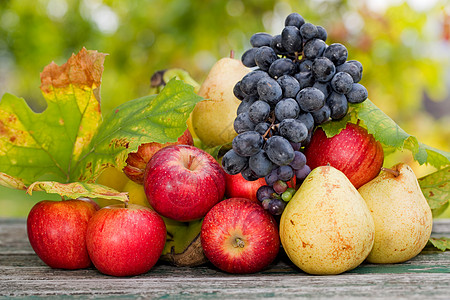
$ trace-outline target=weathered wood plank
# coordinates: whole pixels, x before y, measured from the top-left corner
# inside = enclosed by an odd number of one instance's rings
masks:
[[[234,275],[221,272],[209,264],[194,268],[178,268],[162,263],[157,264],[151,271],[143,275],[127,278],[117,278],[103,275],[93,268],[71,271],[50,269],[35,255],[27,240],[25,220],[0,220],[0,296],[13,297],[35,297],[94,298],[149,298],[186,299],[231,298],[256,299],[265,297],[286,298],[366,298],[381,298],[446,299],[450,298],[450,252],[441,252],[428,247],[418,256],[411,260],[402,264],[378,265],[364,264],[352,271],[336,276],[313,276],[303,273],[292,264],[285,255],[281,255],[269,268],[256,274],[242,275]],[[450,236],[450,220],[435,222],[433,236]]]

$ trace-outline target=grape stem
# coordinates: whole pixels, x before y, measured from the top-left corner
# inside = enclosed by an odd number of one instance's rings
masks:
[[[271,130],[274,130],[278,128],[278,124],[275,125],[275,117],[273,112],[271,112],[271,114],[268,120],[272,123],[271,124],[265,133],[264,132],[263,139],[266,140],[268,139],[267,136],[272,137]]]

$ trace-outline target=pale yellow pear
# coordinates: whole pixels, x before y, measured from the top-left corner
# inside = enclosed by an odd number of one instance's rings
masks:
[[[421,190],[416,177],[412,169],[406,164],[400,163],[390,169],[398,172],[398,176],[390,172],[383,171],[375,178],[361,187],[358,190],[367,203],[373,217],[375,225],[375,239],[373,249],[366,260],[372,263],[396,263],[403,262],[412,258],[419,254],[426,244],[431,234],[432,226],[432,215],[431,210]]]
[[[315,169],[311,172],[285,208],[280,221],[280,236],[283,247],[291,261],[306,273],[324,275],[338,274],[353,269],[362,263],[372,249],[375,234],[374,223],[366,203],[345,175],[340,171],[330,166],[322,166]]]
[[[223,58],[215,63],[199,90],[198,94],[206,99],[210,100],[200,102],[195,107],[191,115],[192,120],[187,123],[192,122],[193,131],[206,146],[213,147],[231,142],[236,135],[233,125],[236,114],[240,101],[234,96],[233,91],[234,85],[246,75],[250,70],[242,64],[240,60],[229,58]]]

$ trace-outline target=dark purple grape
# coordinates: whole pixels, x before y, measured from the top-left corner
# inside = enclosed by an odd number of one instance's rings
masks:
[[[298,28],[294,26],[287,26],[282,30],[281,37],[281,43],[284,49],[288,52],[292,54],[298,52],[298,53],[302,52],[303,48],[302,49],[303,42],[301,34],[299,28]]]
[[[257,84],[257,90],[259,97],[259,99],[268,103],[271,105],[275,105],[282,97],[282,90],[280,86],[275,79],[268,77],[263,77]]]
[[[240,85],[241,81],[239,81],[234,85],[233,89],[233,93],[237,99],[242,100],[246,97],[245,92],[244,94],[240,88]]]
[[[232,145],[233,149],[238,155],[246,157],[252,156],[260,151],[263,144],[263,140],[262,136],[258,133],[254,131],[247,131],[237,135],[233,140]]]
[[[306,112],[304,113],[300,113],[296,120],[298,120],[304,124],[308,130],[309,133],[311,133],[314,127],[314,120],[311,114],[312,113]]]
[[[250,40],[250,44],[254,47],[270,46],[270,44],[272,40],[273,36],[267,33],[261,32],[260,33],[256,33],[251,36]]]
[[[315,82],[313,86],[314,87],[320,90],[324,95],[325,99],[328,98],[328,97],[332,91],[332,90],[331,86],[329,82]]]
[[[276,119],[280,122],[285,119],[288,119],[297,118],[300,112],[300,109],[298,104],[297,101],[291,98],[285,98],[278,102],[275,107],[274,112]]]
[[[333,120],[337,120],[343,118],[347,113],[348,109],[348,105],[347,100],[345,95],[336,93],[337,92],[332,92],[326,101],[327,106],[330,108],[330,116]]]
[[[241,133],[254,130],[255,126],[255,125],[249,117],[249,113],[246,112],[239,114],[235,119],[233,124],[234,128],[234,129],[238,134]]]
[[[317,38],[322,39],[320,40],[326,41],[327,39],[327,32],[324,27],[320,26],[321,25],[316,25],[317,31],[318,29],[318,34]]]
[[[311,171],[310,167],[307,165],[304,166],[304,167],[300,169],[295,171],[295,175],[297,180],[304,180]]]
[[[269,116],[271,110],[270,106],[267,102],[259,100],[257,101],[256,101],[250,106],[248,114],[250,120],[255,124],[262,122],[264,122]]]
[[[304,55],[304,57],[310,60],[313,60],[318,57],[322,56],[327,46],[325,42],[323,40],[315,38],[310,40],[305,43],[303,51]]]
[[[231,175],[235,175],[239,173],[248,166],[248,159],[249,158],[240,156],[232,149],[228,151],[227,151],[223,157],[221,163],[223,168],[226,173]]]
[[[279,134],[288,140],[288,141],[296,143],[300,143],[304,141],[307,137],[308,135],[308,130],[304,124],[298,120],[296,119],[284,119],[279,125]]]
[[[286,204],[285,202],[277,198],[273,199],[272,198],[268,204],[268,206],[267,210],[273,215],[281,215],[283,212],[285,208]]]
[[[337,67],[336,70],[338,72],[345,72],[349,74],[352,78],[354,83],[356,83],[360,81],[362,77],[362,73],[361,73],[360,69],[356,63],[346,62]]]
[[[250,68],[256,66],[255,58],[258,48],[251,48],[244,52],[241,57],[241,60],[244,65]]]
[[[350,74],[349,74],[345,72],[337,72],[334,76],[331,81],[331,86],[334,91],[340,94],[347,94],[352,88],[353,83],[353,79]]]
[[[277,81],[281,88],[283,93],[283,97],[286,98],[295,98],[300,89],[300,85],[298,81],[293,77],[289,75],[283,75],[277,79]]]
[[[274,50],[271,47],[267,46],[263,46],[259,48],[258,49],[255,56],[255,60],[256,64],[261,70],[266,71],[268,70],[270,66],[274,61],[278,59],[278,57]]]
[[[274,50],[276,54],[281,55],[286,55],[287,53],[286,49],[284,49],[281,43],[281,35],[275,35],[272,40],[270,45],[273,50]]]
[[[297,13],[292,13],[288,15],[285,20],[285,26],[296,26],[294,27],[300,28],[305,22],[304,18],[299,14]]]
[[[361,63],[359,61],[355,60],[350,60],[346,62],[354,65],[358,67],[359,73],[361,77],[359,79],[363,78],[362,77],[363,71],[363,67]],[[355,81],[355,83],[359,82],[359,80],[357,81]]]
[[[260,178],[252,171],[250,167],[248,167],[241,171],[241,173],[242,177],[248,181],[254,181]]]
[[[306,112],[312,112],[317,110],[324,106],[325,100],[324,94],[318,89],[313,87],[307,87],[303,89],[297,94],[297,95],[296,99],[301,109]]]
[[[322,108],[313,112],[311,112],[311,114],[314,120],[316,126],[324,123],[330,119],[331,113],[330,109],[326,103]]]
[[[265,176],[265,180],[267,185],[272,186],[277,180],[278,182],[277,168],[274,168],[269,174]]]
[[[270,124],[266,122],[262,122],[257,124],[256,125],[254,129],[257,132],[262,135],[262,136],[266,134],[267,130],[270,128]]]
[[[257,190],[256,195],[257,199],[262,202],[265,199],[269,199],[271,198],[273,193],[275,193],[274,189],[270,186],[266,185],[264,186],[262,186]]]
[[[265,142],[264,149],[270,160],[274,163],[280,166],[289,164],[294,158],[294,151],[291,145],[288,140],[280,136],[272,136]]]
[[[250,157],[248,165],[256,176],[260,177],[258,178],[264,177],[269,174],[272,170],[273,168],[273,164],[267,156],[264,150],[261,150],[256,154]]]
[[[303,153],[299,151],[296,151],[294,152],[295,156],[294,160],[289,164],[294,170],[298,170],[302,168],[306,163],[306,157]]]
[[[281,180],[277,180],[273,185],[273,188],[277,194],[282,194],[288,187],[287,183]]]
[[[330,81],[333,77],[336,71],[336,68],[332,61],[325,57],[319,57],[314,60],[311,68],[312,74],[316,80],[322,82],[326,82]]]
[[[269,75],[274,78],[278,78],[284,75],[291,75],[295,73],[296,67],[294,63],[291,59],[285,58],[280,58],[273,62],[268,71]]]
[[[302,145],[301,143],[296,143],[290,142],[291,146],[293,147],[294,151],[299,151]],[[294,159],[295,161],[295,158]]]
[[[366,88],[362,85],[358,83],[354,83],[352,86],[352,89],[346,95],[347,101],[351,103],[360,103],[364,101],[368,98],[368,92]]]
[[[313,61],[311,60],[303,60],[298,64],[299,68],[299,72],[311,72],[312,65]]]
[[[317,27],[313,24],[309,23],[304,23],[300,28],[300,30],[299,30],[302,37],[305,42],[318,36],[318,31]]]
[[[284,166],[280,166],[277,170],[278,179],[286,182],[290,180],[294,176],[294,172],[292,167],[288,165]]]
[[[247,74],[242,78],[240,86],[241,90],[247,95],[257,95],[258,91],[257,90],[257,85],[259,81],[260,80],[265,77],[268,77],[267,73],[258,69]]]
[[[337,66],[342,64],[346,61],[348,56],[348,52],[345,46],[339,43],[334,43],[330,45],[325,50],[323,56],[329,59]]]
[[[249,96],[246,96],[239,105],[237,109],[237,115],[244,112],[248,112],[250,106],[258,99],[257,96],[253,95]]]
[[[313,77],[311,72],[300,72],[294,75],[295,79],[299,82],[300,87],[300,91],[301,90],[307,87],[312,87],[314,83],[314,77]]]

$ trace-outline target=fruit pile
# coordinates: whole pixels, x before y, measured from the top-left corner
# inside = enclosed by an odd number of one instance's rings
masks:
[[[348,113],[348,103],[360,103],[367,99],[368,93],[364,86],[360,84],[363,68],[360,62],[353,60],[347,61],[348,52],[345,46],[338,43],[326,45],[327,33],[323,27],[308,23],[297,13],[291,13],[285,20],[285,26],[280,35],[273,36],[267,33],[255,33],[249,41],[253,47],[245,52],[241,58],[244,65],[254,69],[235,84],[233,91],[235,96],[242,101],[237,110],[237,116],[234,121],[234,128],[238,135],[233,139],[232,148],[223,158],[222,163],[224,170],[231,175],[241,173],[244,178],[250,181],[265,177],[267,185],[258,192],[258,198],[266,209],[275,215],[280,215],[283,211],[286,203],[292,196],[295,190],[286,183],[295,177],[299,181],[303,181],[311,170],[301,149],[309,145],[315,127],[328,121],[341,119]]]

